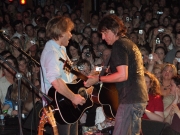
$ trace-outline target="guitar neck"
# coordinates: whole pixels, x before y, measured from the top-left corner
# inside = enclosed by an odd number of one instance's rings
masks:
[[[69,69],[70,72],[75,75],[79,78],[84,81],[87,81],[88,77],[84,75],[80,72],[77,70],[72,66],[68,63],[68,61],[63,60],[65,59],[60,58],[58,59],[64,63],[64,69],[67,69],[65,68]]]
[[[44,118],[41,118],[38,129],[38,135],[43,135],[44,131],[44,125],[48,122],[44,121]]]
[[[54,125],[53,130],[54,135],[59,135],[58,130],[56,125],[55,127]]]
[[[71,69],[70,72],[75,75],[79,78],[84,81],[87,81],[88,77],[84,75],[80,72],[73,69]]]
[[[43,135],[44,131],[44,128],[43,127],[39,127],[38,130],[38,135]]]

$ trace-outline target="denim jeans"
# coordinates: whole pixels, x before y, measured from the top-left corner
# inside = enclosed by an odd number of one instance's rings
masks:
[[[141,127],[141,118],[143,114],[147,104],[147,101],[146,103],[142,103],[128,104],[120,104],[117,111],[115,119],[115,125],[113,133],[113,135],[140,135]]]

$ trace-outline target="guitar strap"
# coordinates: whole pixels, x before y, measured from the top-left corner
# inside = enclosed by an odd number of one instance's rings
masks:
[[[46,92],[45,85],[44,74],[43,73],[42,66],[40,67],[41,71],[40,69],[43,80],[43,81],[44,87],[43,85],[45,92]],[[48,102],[44,102],[46,101],[45,98],[43,104],[44,105]],[[48,93],[44,93],[46,94]],[[41,88],[41,90],[42,90],[42,89]],[[42,96],[42,98],[43,98],[43,97]]]
[[[43,73],[42,67],[39,68],[42,70],[40,70],[42,77],[44,85],[45,86],[43,86],[46,93],[44,94],[47,94],[47,91],[45,85],[45,78],[44,80],[45,77]],[[63,49],[60,50],[62,54],[67,61],[72,63],[70,59]],[[44,103],[43,101],[43,105],[46,105]]]
[[[110,65],[110,61],[111,53],[105,62],[104,66],[103,64],[104,69],[103,67],[101,73],[100,71],[100,76],[102,76],[106,73],[107,73],[110,67],[109,63]]]

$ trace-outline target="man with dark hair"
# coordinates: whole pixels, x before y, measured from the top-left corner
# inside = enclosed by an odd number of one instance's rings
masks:
[[[25,38],[25,43],[23,47],[24,47],[25,51],[29,51],[31,47],[37,44],[36,41],[36,37],[34,33],[35,33],[35,30],[33,25],[31,24],[27,24],[25,27],[25,31],[27,36]]]
[[[15,30],[15,32],[14,35],[10,38],[17,37],[23,40],[24,42],[24,33],[23,24],[21,20],[17,20],[13,22],[13,27]]]
[[[97,31],[97,29],[99,21],[99,14],[95,12],[91,14],[90,24],[89,22],[87,25],[88,26],[90,26],[92,30],[93,31]]]
[[[25,27],[25,31],[27,35],[26,39],[27,38],[30,39],[28,38],[33,39],[35,37],[34,32],[34,26],[31,24],[27,24]]]
[[[46,29],[47,33],[47,37],[50,39],[46,44],[42,53],[40,62],[41,62],[42,71],[41,74],[41,88],[44,93],[48,94],[49,90],[53,85],[54,89],[55,87],[56,93],[59,93],[64,96],[72,102],[75,106],[80,104],[81,105],[85,104],[85,99],[81,96],[78,94],[73,93],[67,86],[66,83],[71,83],[73,80],[73,75],[63,70],[63,65],[64,65],[59,59],[60,57],[64,59],[65,60],[69,60],[69,59],[66,53],[66,48],[65,48],[68,44],[71,37],[72,37],[71,32],[71,31],[74,27],[74,25],[72,21],[67,17],[57,16],[59,17],[52,18],[48,23]],[[73,124],[58,124],[57,127],[58,125],[59,134],[64,135],[77,135],[78,123],[76,122]]]
[[[171,50],[167,52],[169,53],[167,53],[164,61],[168,63],[171,63],[172,65],[174,58],[175,60],[175,56],[177,55],[175,55],[178,49],[179,51],[180,47],[180,32],[177,32],[175,35],[175,47]]]
[[[77,62],[77,67],[80,72],[86,76],[88,76],[91,72],[91,64],[88,60],[84,59],[82,59]]]
[[[46,29],[44,27],[40,27],[37,32],[37,38],[39,46],[39,50],[43,50],[46,42]]]
[[[106,41],[108,45],[112,45],[112,51],[111,56],[109,61],[110,65],[111,74],[107,76],[89,76],[89,78],[84,84],[88,87],[99,82],[101,83],[105,82],[112,83],[116,83],[116,88],[118,92],[119,104],[116,114],[115,121],[115,125],[113,135],[139,135],[141,127],[141,118],[147,105],[148,97],[146,86],[144,78],[144,74],[142,58],[141,54],[138,48],[132,41],[128,39],[125,35],[127,31],[121,19],[115,15],[106,15],[100,22],[98,29],[102,35],[102,39]]]
[[[37,32],[37,40],[44,39],[42,40],[46,40],[46,28],[44,27],[40,27]]]

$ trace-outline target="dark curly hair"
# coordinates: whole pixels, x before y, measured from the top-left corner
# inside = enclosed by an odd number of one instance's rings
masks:
[[[117,16],[113,14],[109,14],[111,15],[105,15],[107,16],[103,17],[99,24],[98,29],[99,32],[104,32],[102,31],[110,30],[116,35],[120,37],[126,35],[127,31],[127,30],[122,20]]]
[[[161,95],[160,86],[160,84],[158,80],[154,75],[154,74],[151,73],[147,71],[146,72],[145,70],[144,75],[150,79],[151,88],[149,89],[149,93],[153,95]]]
[[[173,76],[172,79],[177,86],[180,85],[180,75],[176,75],[178,76]]]

